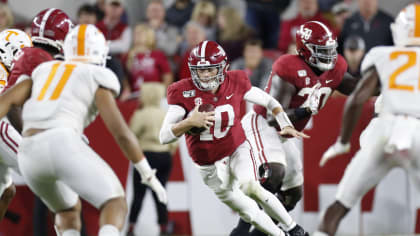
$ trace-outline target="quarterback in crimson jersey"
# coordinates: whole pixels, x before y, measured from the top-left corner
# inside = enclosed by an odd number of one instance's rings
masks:
[[[336,53],[337,42],[331,31],[321,22],[310,21],[300,26],[296,34],[296,43],[298,55],[284,55],[278,58],[272,65],[272,72],[266,86],[265,91],[275,98],[283,107],[297,130],[302,131],[310,120],[311,116],[316,114],[325,104],[330,95],[336,90],[347,95],[354,89],[357,81],[347,73],[347,64],[344,58]],[[295,146],[293,141],[279,136],[276,131],[278,127],[273,120],[271,113],[264,107],[255,104],[253,111],[249,112],[242,120],[246,136],[255,152],[256,159],[262,185],[273,193],[277,193],[287,210],[292,210],[300,199],[302,195],[303,176],[299,150]],[[231,235],[247,235],[250,225],[242,221],[232,232]]]
[[[234,71],[226,72],[228,66],[226,54],[222,47],[213,41],[203,41],[192,50],[189,57],[189,65],[191,73],[191,78],[182,80],[169,86],[167,96],[169,108],[160,133],[160,139],[162,143],[170,143],[185,133],[190,155],[196,164],[206,185],[212,189],[220,200],[238,213],[243,219],[269,235],[284,235],[283,231],[270,219],[269,215],[282,223],[282,228],[291,235],[305,235],[304,230],[296,224],[276,197],[260,185],[257,179],[255,161],[240,122],[240,108],[243,100],[262,105],[272,112],[281,129],[281,133],[298,137],[308,137],[304,134],[296,131],[281,106],[276,100],[260,89],[251,86],[250,82],[245,73],[241,71]],[[210,104],[215,107],[214,111],[200,112],[198,107],[202,104]],[[188,133],[192,127],[206,127],[204,131],[198,134]],[[267,213],[259,209],[256,203],[260,204]]]

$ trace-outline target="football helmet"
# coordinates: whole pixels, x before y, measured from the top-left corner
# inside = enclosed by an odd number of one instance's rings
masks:
[[[415,45],[420,45],[420,4],[411,4],[406,7],[400,11],[396,18],[394,23],[391,23],[390,27],[391,29],[394,43],[398,46]]]
[[[297,52],[308,64],[317,68],[323,71],[330,70],[334,68],[337,60],[337,42],[335,37],[327,26],[320,22],[316,21],[310,21],[301,25],[298,29],[296,33],[296,48]]]
[[[189,56],[188,60],[188,64],[193,82],[197,88],[203,91],[209,91],[214,89],[218,87],[224,81],[226,73],[228,67],[227,58],[226,54],[224,50],[219,44],[214,41],[203,41],[193,48]],[[202,69],[209,69],[211,68],[217,68],[217,74],[214,76],[206,78],[200,78],[198,74],[197,70]]]
[[[45,44],[57,48],[61,52],[62,50],[63,42],[67,34],[73,26],[73,24],[70,19],[65,12],[59,9],[53,8],[47,8],[36,15],[32,22],[31,29],[32,41],[35,43]]]
[[[31,47],[32,43],[31,38],[24,32],[18,29],[7,29],[0,32],[0,58],[1,62],[5,65],[8,70],[10,70],[12,66],[13,60],[23,47]]]
[[[104,66],[106,61],[109,49],[108,44],[102,32],[97,29],[96,26],[89,24],[90,25],[83,24],[77,26],[68,33],[65,39],[63,51],[65,60],[72,60],[85,62],[99,65]]]

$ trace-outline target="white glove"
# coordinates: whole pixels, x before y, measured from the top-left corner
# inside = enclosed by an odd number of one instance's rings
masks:
[[[312,93],[308,96],[307,101],[307,106],[311,111],[312,115],[314,115],[318,113],[319,104],[320,102],[320,98],[321,94],[319,89],[320,85],[318,82],[313,88],[313,89]]]
[[[327,161],[339,155],[347,153],[350,151],[350,147],[351,147],[350,143],[346,143],[346,144],[341,143],[340,139],[338,139],[333,145],[329,147],[327,151],[325,152],[324,153],[321,159],[320,164],[321,167],[324,166]]]
[[[167,204],[167,199],[166,190],[155,176],[156,170],[151,168],[145,157],[144,159],[134,164],[134,166],[139,172],[141,176],[142,182],[144,184],[150,187],[156,194],[160,202]]]

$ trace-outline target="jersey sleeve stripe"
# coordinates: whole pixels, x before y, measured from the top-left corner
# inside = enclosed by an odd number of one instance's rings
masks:
[[[14,147],[13,146],[10,142],[7,141],[9,140],[6,140],[4,133],[8,131],[5,131],[4,127],[5,122],[3,121],[2,120],[0,127],[0,137],[7,146],[15,153],[17,153],[17,149]]]

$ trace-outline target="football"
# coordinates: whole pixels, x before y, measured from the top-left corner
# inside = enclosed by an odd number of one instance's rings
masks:
[[[211,104],[201,104],[198,109],[199,112],[210,112],[215,110],[215,107]],[[197,127],[193,127],[187,132],[192,135],[197,135],[201,133],[207,129],[203,127],[199,128]]]

